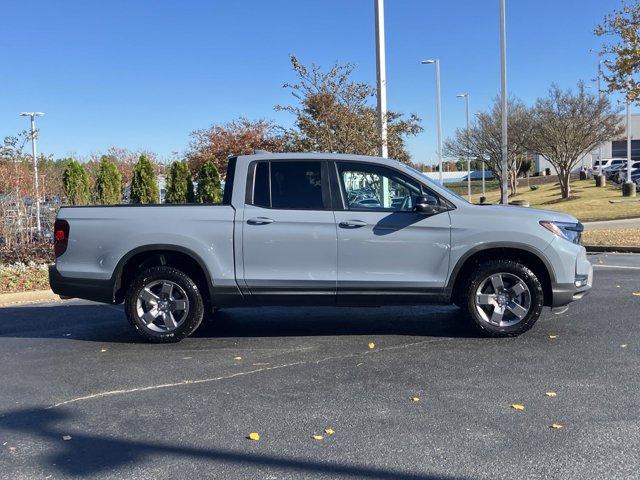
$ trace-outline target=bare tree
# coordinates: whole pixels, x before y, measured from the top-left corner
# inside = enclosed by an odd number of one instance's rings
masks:
[[[502,190],[501,120],[502,116],[500,102],[500,98],[496,96],[491,110],[477,114],[477,118],[471,124],[468,134],[466,129],[457,129],[453,137],[445,142],[444,149],[445,155],[450,157],[475,158],[482,160],[498,179]],[[508,155],[507,166],[509,187],[512,195],[517,194],[517,178],[523,164],[526,160],[527,148],[527,139],[530,134],[532,125],[530,113],[522,101],[516,98],[510,98],[508,104]]]
[[[571,193],[570,184],[570,173],[583,156],[595,148],[598,144],[622,134],[624,129],[617,111],[613,109],[609,100],[587,92],[583,82],[578,82],[577,93],[570,90],[562,90],[556,85],[551,86],[547,97],[538,99],[531,111],[533,124],[532,134],[527,138],[527,145],[530,150],[544,156],[554,167],[558,174],[563,199],[569,198]]]

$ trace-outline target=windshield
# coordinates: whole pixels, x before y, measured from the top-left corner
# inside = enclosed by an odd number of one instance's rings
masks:
[[[466,199],[459,194],[443,185],[442,185],[420,171],[408,165],[400,163],[403,167],[419,175],[422,179],[426,180],[428,184],[438,187],[446,189],[448,193],[452,194],[454,196],[458,199],[463,201],[469,203]]]

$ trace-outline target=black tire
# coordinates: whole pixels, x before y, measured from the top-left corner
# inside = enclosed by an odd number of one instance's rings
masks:
[[[515,261],[507,260],[494,260],[478,264],[472,272],[460,293],[460,306],[476,328],[484,335],[496,337],[508,337],[517,336],[532,328],[540,316],[544,303],[542,284],[533,271],[524,265]],[[476,296],[486,291],[487,281],[491,283],[491,277],[501,276],[505,279],[515,282],[510,286],[515,287],[516,278],[522,281],[528,290],[515,298],[515,302],[510,302],[504,308],[506,320],[500,324],[491,323],[492,316],[493,306],[483,305],[479,308],[480,298]],[[505,291],[507,295],[507,301],[517,292],[505,283]],[[517,308],[523,306],[517,302],[523,302],[528,308],[521,310]],[[510,308],[514,309],[523,317],[519,318],[517,313],[511,312]],[[491,296],[494,290],[492,286],[489,289]],[[479,310],[484,311],[484,318]],[[503,296],[500,301],[505,301]],[[522,311],[526,309],[526,315]],[[508,324],[510,320],[514,324]],[[518,290],[523,289],[520,285]]]
[[[142,337],[151,342],[158,343],[172,343],[180,341],[194,332],[202,322],[204,310],[204,303],[197,285],[190,277],[180,270],[166,266],[157,266],[145,270],[138,274],[129,286],[125,300],[125,312],[130,323]],[[179,298],[185,297],[186,313],[183,311],[185,318],[172,330],[162,324],[148,324],[140,318],[138,311],[139,307],[138,302],[139,296],[144,288],[162,281],[175,285]],[[167,331],[156,331],[163,328],[167,328]]]

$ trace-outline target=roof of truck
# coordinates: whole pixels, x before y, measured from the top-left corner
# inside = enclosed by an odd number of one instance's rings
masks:
[[[276,153],[261,151],[256,151],[256,154],[246,155],[240,155],[236,158],[241,158],[249,160],[295,160],[306,159],[329,160],[367,161],[375,160],[392,161],[396,161],[398,160],[375,156],[371,156],[351,154],[330,153],[318,152],[298,152]]]

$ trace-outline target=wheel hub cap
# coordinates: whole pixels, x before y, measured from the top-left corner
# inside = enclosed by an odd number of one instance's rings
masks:
[[[189,301],[185,291],[181,286],[174,282],[167,280],[157,280],[149,283],[140,291],[136,303],[136,312],[140,321],[149,329],[158,332],[164,333],[175,330],[186,320],[189,312]]]
[[[494,326],[504,327],[515,325],[524,319],[531,309],[531,293],[525,282],[515,274],[505,272],[490,275],[481,282],[475,293],[475,309],[481,320]]]

